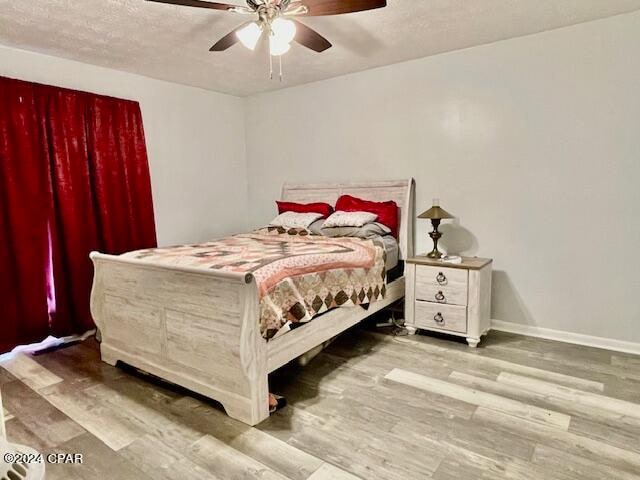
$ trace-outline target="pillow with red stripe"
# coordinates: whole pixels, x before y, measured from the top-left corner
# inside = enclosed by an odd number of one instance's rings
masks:
[[[329,204],[320,202],[305,204],[292,202],[276,201],[280,215],[288,211],[300,213],[317,213],[322,214],[323,218],[328,218],[333,212],[333,207]]]
[[[347,195],[342,195],[337,201],[335,208],[336,211],[345,211],[349,212],[360,211],[370,212],[377,215],[376,221],[390,228],[393,236],[397,238],[398,234],[398,207],[395,201],[379,202],[370,201]]]

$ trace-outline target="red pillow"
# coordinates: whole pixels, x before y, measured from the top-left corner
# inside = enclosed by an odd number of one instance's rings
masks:
[[[398,232],[398,206],[394,201],[380,202],[369,201],[348,195],[342,195],[337,201],[335,208],[336,211],[345,211],[349,212],[358,211],[364,211],[373,213],[379,215],[376,221],[390,228],[393,236],[397,238]]]
[[[318,202],[319,203],[314,203],[304,204],[291,202],[277,201],[279,214],[289,211],[300,213],[318,213],[323,215],[323,218],[328,218],[333,212],[333,208],[330,204]]]

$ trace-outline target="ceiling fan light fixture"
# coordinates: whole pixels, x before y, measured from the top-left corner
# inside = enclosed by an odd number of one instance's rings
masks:
[[[269,45],[270,49],[270,54],[273,56],[280,56],[286,54],[290,49],[290,43],[284,42],[278,37],[272,34],[269,39],[270,43]]]
[[[231,4],[208,0],[146,0],[151,2],[222,11],[257,16],[257,21],[242,24],[218,40],[208,51],[215,52],[224,52],[237,43],[241,43],[247,48],[253,51],[264,34],[269,38],[269,62],[271,77],[273,79],[273,63],[272,56],[277,56],[280,64],[280,78],[282,81],[282,55],[290,51],[292,41],[319,53],[331,48],[332,44],[316,31],[297,20],[291,20],[286,17],[305,16],[317,16],[337,15],[371,10],[387,6],[387,0],[246,0],[246,6],[238,5],[239,0]]]
[[[273,34],[278,40],[279,43],[291,43],[294,39],[296,35],[296,26],[294,22],[290,20],[277,17],[271,24],[271,30]]]
[[[262,29],[257,22],[252,22],[242,29],[237,31],[236,34],[241,43],[247,48],[254,51],[258,41],[262,33]]]

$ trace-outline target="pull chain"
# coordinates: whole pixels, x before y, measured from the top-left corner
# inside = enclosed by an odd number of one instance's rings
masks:
[[[269,76],[270,80],[273,80],[273,56],[271,53],[270,45],[271,47],[270,41],[267,50],[269,65]],[[278,57],[279,76],[279,80],[282,84],[283,78],[282,53]],[[272,31],[269,35],[273,35]]]
[[[283,80],[283,73],[282,56],[278,56],[279,77],[279,81],[282,82]],[[270,80],[273,80],[274,75],[273,74],[273,57],[269,52],[269,76]]]

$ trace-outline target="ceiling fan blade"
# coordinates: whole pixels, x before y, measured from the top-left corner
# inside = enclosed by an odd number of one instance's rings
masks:
[[[296,20],[292,20],[296,25],[296,34],[293,40],[304,46],[317,52],[323,52],[333,45],[325,38],[309,27]]]
[[[223,37],[215,44],[210,48],[210,52],[218,52],[226,50],[240,41],[236,33],[247,25],[253,22],[248,22],[241,25],[228,34]]]
[[[308,12],[303,16],[315,16],[334,15],[358,12],[363,11],[386,7],[387,3],[386,0],[303,0],[303,4],[308,8]]]
[[[287,8],[283,11],[283,15],[288,16],[306,15],[310,10],[304,5],[302,1],[294,1],[289,4]]]
[[[239,8],[245,8],[233,5],[221,3],[198,0],[147,0],[152,2],[191,7],[206,8],[210,9],[223,10],[229,10],[233,11]]]

